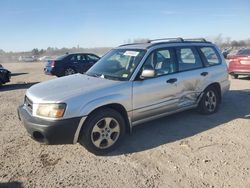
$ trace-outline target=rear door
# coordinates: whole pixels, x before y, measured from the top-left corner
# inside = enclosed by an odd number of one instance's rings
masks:
[[[183,108],[189,106],[195,105],[199,97],[199,96],[203,90],[204,82],[209,73],[208,71],[204,70],[204,65],[202,61],[196,48],[191,46],[184,46],[182,47],[177,47],[175,48],[177,57],[178,65],[178,74],[180,75],[179,80],[179,89],[181,90],[181,94],[178,103],[178,108]]]
[[[85,54],[73,54],[70,58],[71,67],[72,65],[73,67],[74,68],[76,72],[83,73],[84,73],[87,67],[87,61],[84,55]]]
[[[202,58],[205,65],[204,71],[209,73],[208,74],[204,80],[204,87],[206,87],[212,83],[216,82],[220,84],[222,90],[223,90],[228,87],[229,83],[228,82],[228,68],[225,62],[223,62],[223,60],[218,51],[215,47],[211,46],[199,46],[201,47],[197,47],[197,48],[200,52]]]

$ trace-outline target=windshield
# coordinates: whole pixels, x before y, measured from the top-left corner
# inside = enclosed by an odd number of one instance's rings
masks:
[[[64,55],[59,56],[55,59],[58,60],[63,60],[66,56],[67,58],[68,54],[64,54]]]
[[[116,49],[112,50],[99,60],[92,68],[88,70],[86,74],[90,76],[101,77],[108,79],[119,80],[129,80],[129,79],[137,66],[140,62],[146,52],[145,50],[140,50],[120,49]]]

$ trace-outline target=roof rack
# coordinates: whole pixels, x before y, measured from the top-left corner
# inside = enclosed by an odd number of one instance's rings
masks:
[[[188,39],[184,39],[184,41],[191,42],[209,42],[205,40],[207,39],[203,38],[190,38]]]
[[[148,43],[148,41],[144,41],[146,42],[136,43],[129,43],[120,45],[119,47],[131,45],[135,45]]]
[[[160,41],[165,42],[163,41],[170,42],[184,42],[184,39],[179,37],[177,38],[165,38],[159,39],[149,40],[148,43],[150,43]]]
[[[149,40],[144,42],[138,43],[132,43],[120,45],[119,47],[131,45],[135,45],[149,43],[149,44],[151,43],[150,47],[151,46],[153,46],[161,44],[170,43],[179,43],[177,42],[183,43],[187,42],[188,43],[193,43],[191,42],[198,43],[200,42],[211,43],[209,42],[204,38],[194,38],[184,39],[180,37],[176,37],[178,38],[167,38],[157,39]]]

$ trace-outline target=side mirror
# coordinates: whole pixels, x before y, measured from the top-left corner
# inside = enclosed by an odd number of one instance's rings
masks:
[[[155,70],[153,69],[144,69],[141,74],[140,78],[143,79],[147,78],[151,78],[155,76]]]

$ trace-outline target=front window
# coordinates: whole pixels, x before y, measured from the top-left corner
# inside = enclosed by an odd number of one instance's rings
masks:
[[[107,54],[96,63],[92,68],[88,70],[86,74],[90,76],[100,77],[108,79],[119,80],[129,80],[133,73],[135,69],[138,65],[145,54],[147,52],[144,50],[140,50],[120,49],[114,49]]]
[[[145,69],[154,69],[155,71],[155,77],[166,75],[173,73],[174,73],[177,71],[177,67],[176,62],[174,59],[174,51],[171,49],[159,49],[161,50],[157,50],[152,53],[148,57],[142,68],[142,70]]]

